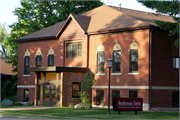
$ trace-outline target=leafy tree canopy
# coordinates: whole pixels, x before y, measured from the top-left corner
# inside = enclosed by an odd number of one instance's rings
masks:
[[[4,22],[3,24],[0,24],[0,44],[1,42],[0,49],[0,57],[6,57],[8,53],[7,52],[6,47],[3,45],[2,44],[5,39],[9,36],[9,33],[7,31],[7,26]]]
[[[10,24],[11,31],[10,36],[6,39],[5,39],[3,43],[7,48],[9,54],[7,63],[12,63],[13,67],[14,67],[13,71],[17,73],[18,59],[18,46],[17,42],[14,42],[14,40],[21,37],[34,32],[52,25],[57,23],[66,19],[70,13],[79,14],[85,12],[94,8],[102,5],[103,3],[99,1],[66,1],[68,0],[60,1],[33,1],[21,0],[21,7],[15,8],[14,12],[13,10],[14,15],[18,16],[18,22],[11,25]],[[13,77],[17,77],[17,74],[16,76]]]
[[[157,20],[155,20],[155,22],[161,29],[168,30],[170,34],[169,34],[170,36],[175,35],[179,35],[179,16],[178,18],[179,10],[179,4],[178,0],[164,1],[157,1],[159,0],[152,1],[138,0],[138,2],[142,3],[144,5],[149,8],[154,9],[155,9],[157,14],[163,14],[168,15],[173,17],[176,22],[174,23],[169,22],[165,22]],[[174,44],[175,44],[176,47],[180,46],[179,45],[179,39],[177,39]]]

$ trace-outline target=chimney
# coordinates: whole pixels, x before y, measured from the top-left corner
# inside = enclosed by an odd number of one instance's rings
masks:
[[[119,3],[119,10],[121,10],[121,3]]]

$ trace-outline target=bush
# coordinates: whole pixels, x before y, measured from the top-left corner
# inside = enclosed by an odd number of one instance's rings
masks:
[[[19,103],[14,104],[18,106],[23,106],[23,104]]]
[[[17,95],[13,95],[13,96],[6,97],[5,99],[13,101],[13,103],[16,103],[17,101]]]
[[[82,93],[81,93],[80,97],[82,101],[82,103],[86,104],[85,105],[85,109],[87,110],[91,107],[90,98],[89,94],[85,92],[84,92]]]

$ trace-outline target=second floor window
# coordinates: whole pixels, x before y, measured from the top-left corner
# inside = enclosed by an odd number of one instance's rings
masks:
[[[36,66],[39,67],[41,66],[42,62],[42,60],[41,55],[37,55],[39,56],[36,56]]]
[[[81,57],[82,55],[82,43],[67,43],[66,46],[66,58],[70,58]]]
[[[104,73],[104,51],[100,51],[102,52],[98,52],[98,68],[97,66],[98,70],[97,68],[97,73]]]
[[[115,73],[120,72],[121,56],[121,51],[119,50],[117,51],[113,51],[113,72]]]
[[[138,49],[131,49],[130,52],[130,72],[138,72]]]
[[[29,69],[30,63],[30,56],[25,56],[25,67],[24,74],[29,74],[28,67]]]
[[[48,66],[54,66],[54,55],[48,55]]]
[[[179,58],[173,58],[173,68],[175,68],[179,69]]]

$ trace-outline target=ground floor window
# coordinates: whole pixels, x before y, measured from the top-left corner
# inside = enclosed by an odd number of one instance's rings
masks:
[[[179,92],[175,91],[173,91],[172,94],[172,107],[177,107],[178,109],[179,105]]]
[[[79,82],[73,82],[72,87],[72,97],[75,98],[80,98],[81,87],[81,83]]]
[[[120,90],[112,90],[112,107],[113,105],[113,98],[120,98]]]
[[[97,90],[96,93],[96,105],[104,105],[104,90]]]
[[[138,96],[138,91],[136,91],[130,90],[129,93],[129,98],[137,98]]]
[[[24,89],[24,102],[28,102],[29,100],[29,89]]]

